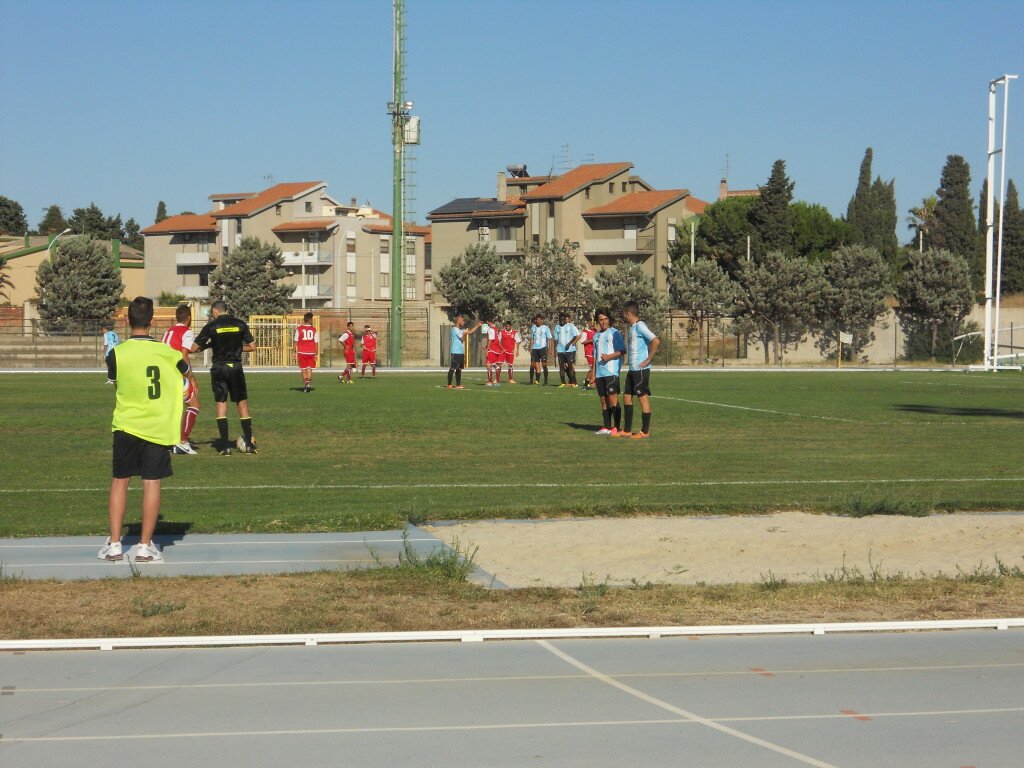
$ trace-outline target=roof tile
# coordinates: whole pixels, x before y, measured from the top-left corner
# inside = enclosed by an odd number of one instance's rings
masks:
[[[689,193],[687,189],[676,189],[672,190],[665,190],[637,192],[621,196],[604,205],[589,209],[583,212],[584,217],[591,216],[641,214],[648,214],[656,212],[668,205],[686,197]]]
[[[168,234],[192,232],[217,232],[217,221],[209,214],[181,214],[183,215],[172,216],[141,230],[142,235]]]
[[[277,184],[249,198],[242,200],[219,211],[215,211],[211,214],[217,218],[234,217],[244,217],[284,200],[292,198],[301,193],[323,184],[323,182],[295,182]]]
[[[588,164],[581,165],[551,181],[536,188],[526,193],[522,196],[525,201],[551,199],[562,199],[593,183],[602,182],[631,168],[633,163],[625,162],[612,163]]]

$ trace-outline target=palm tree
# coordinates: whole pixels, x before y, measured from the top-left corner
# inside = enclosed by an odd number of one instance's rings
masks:
[[[920,206],[912,208],[908,211],[907,228],[915,232],[915,240],[920,251],[925,250],[925,241],[928,237],[930,228],[934,219],[937,197],[933,195],[923,199]]]
[[[5,261],[0,261],[0,300],[6,301],[10,301],[10,296],[5,290],[5,289],[14,287],[13,281],[7,273],[8,267],[8,263]]]

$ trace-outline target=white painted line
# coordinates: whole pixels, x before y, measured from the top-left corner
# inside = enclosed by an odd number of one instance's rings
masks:
[[[780,754],[802,763],[820,768],[835,768],[835,766],[777,744],[743,732],[675,706],[665,701],[650,695],[606,675],[580,661],[544,640],[537,640],[538,644],[560,659],[600,681],[640,700],[676,715],[683,719],[699,724],[733,737]]]
[[[226,565],[296,564],[327,563],[333,564],[344,563],[372,563],[377,561],[371,558],[351,559],[333,558],[323,559],[291,559],[269,560],[228,560],[194,561],[165,560],[161,562],[138,562],[139,566],[146,570],[149,566],[166,567],[201,565],[209,566]],[[94,565],[98,568],[107,568],[121,564],[128,564],[125,560],[105,563],[97,558],[93,561],[83,561],[44,563],[9,563],[5,565],[13,571],[28,568],[57,567],[81,567]]]
[[[864,632],[900,632],[942,630],[1024,628],[1024,618],[993,618],[929,621],[912,621],[694,626],[552,628],[479,630],[438,630],[391,632],[316,633],[296,634],[109,638],[0,640],[0,651],[145,648],[223,647],[457,641],[617,638],[635,638],[730,635],[765,635],[855,633]]]
[[[346,544],[373,545],[381,543],[402,543],[404,539],[355,539],[307,541],[265,540],[260,539],[251,541],[192,542],[179,540],[167,545],[176,548],[184,547],[263,546],[277,545],[290,546],[312,546]],[[82,543],[41,544],[35,543],[20,543],[16,541],[0,539],[0,549],[23,549],[40,548],[47,549],[70,548],[81,548],[96,549],[96,542]],[[436,543],[435,540],[422,538],[410,538],[409,543]],[[158,533],[156,537],[159,543],[161,537]]]
[[[864,424],[871,423],[856,420],[836,417],[806,414],[791,412],[785,412],[776,410],[698,400],[660,395],[651,395],[651,399],[660,399],[732,409],[786,416],[849,423],[859,423]]]
[[[941,483],[946,484],[1024,482],[1024,476],[1007,477],[942,477],[920,478],[864,478],[842,479],[829,478],[799,479],[715,480],[617,482],[577,484],[571,487],[585,489],[652,487],[794,486],[807,485],[863,485]],[[214,485],[181,486],[163,485],[161,492],[227,490],[238,491],[275,490],[330,490],[335,491],[358,490],[421,490],[444,489],[525,489],[570,488],[563,482],[538,482],[534,483],[414,483],[392,484],[318,484],[314,487],[302,484]],[[0,494],[108,492],[109,487],[77,487],[73,488],[24,488],[0,489]]]
[[[442,678],[424,678],[345,680],[309,680],[266,682],[182,683],[141,685],[17,688],[15,695],[59,693],[128,693],[142,691],[256,688],[346,687],[353,686],[428,685],[493,682],[497,683],[566,680],[588,680],[590,675],[582,674],[477,676]],[[940,665],[892,667],[779,669],[764,670],[775,676],[790,675],[880,673],[890,674],[896,672],[934,672],[1018,668],[1024,667],[1024,662],[1018,663]],[[710,671],[611,673],[613,677],[620,679],[666,679],[720,677],[748,677],[757,674],[750,669]]]

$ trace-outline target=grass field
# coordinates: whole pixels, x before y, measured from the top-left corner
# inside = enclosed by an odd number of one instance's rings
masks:
[[[206,444],[216,435],[207,374],[200,374],[204,409],[192,438],[202,445],[199,457],[175,457],[175,476],[165,483],[163,523],[181,532],[377,529],[413,520],[541,515],[759,511],[783,508],[824,510],[1021,509],[1024,499],[1024,375],[907,372],[847,373],[654,373],[653,439],[636,441],[595,437],[600,418],[596,395],[551,387],[482,387],[482,374],[467,374],[465,391],[445,391],[441,374],[388,375],[347,387],[322,373],[312,394],[295,391],[298,375],[251,374],[248,382],[260,455],[220,457]],[[4,440],[0,484],[0,536],[102,533],[110,462],[109,422],[113,393],[101,374],[0,374]],[[137,520],[137,491],[132,492],[129,520]]]

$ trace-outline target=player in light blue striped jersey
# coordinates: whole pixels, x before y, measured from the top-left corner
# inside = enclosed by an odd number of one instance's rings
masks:
[[[598,325],[598,331],[594,338],[594,352],[595,364],[594,379],[602,410],[603,426],[595,434],[618,436],[621,417],[621,409],[618,403],[619,379],[622,358],[626,351],[626,345],[620,332],[611,325],[611,317],[608,310],[603,309],[596,311],[595,320]]]
[[[548,384],[548,372],[547,359],[549,343],[553,337],[550,327],[544,323],[543,315],[537,314],[533,319],[529,330],[531,341],[531,368],[529,384],[533,384],[536,377],[536,383],[540,384],[542,371],[544,386]]]
[[[560,387],[577,387],[575,368],[577,345],[582,337],[581,333],[572,321],[570,313],[562,313],[559,318],[559,324],[555,326],[554,334],[556,345],[556,353],[559,365],[559,373],[561,382]]]
[[[622,435],[638,439],[649,437],[651,415],[650,400],[650,370],[651,362],[660,344],[660,340],[639,316],[639,307],[634,301],[626,304],[623,310],[624,317],[629,326],[627,334],[628,368],[626,383],[623,391],[625,418]],[[633,416],[633,395],[639,398],[641,407],[642,425],[641,431],[631,435]]]

